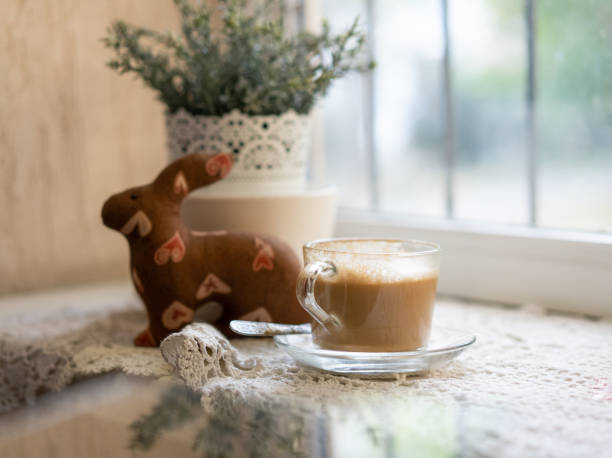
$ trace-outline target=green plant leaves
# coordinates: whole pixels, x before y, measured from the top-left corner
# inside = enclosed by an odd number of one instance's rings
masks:
[[[235,109],[251,115],[279,114],[291,109],[302,114],[308,113],[318,98],[325,95],[333,81],[352,71],[368,71],[374,63],[362,60],[362,52],[365,45],[365,35],[359,31],[357,18],[347,31],[333,36],[327,23],[323,23],[320,33],[301,32],[291,36],[287,34],[281,19],[274,19],[273,8],[279,5],[279,0],[270,0],[261,8],[248,12],[244,0],[220,0],[223,33],[213,34],[211,19],[213,12],[204,1],[195,6],[186,0],[173,0],[181,15],[181,33],[161,32],[116,21],[108,29],[103,43],[115,53],[107,65],[121,74],[132,73],[157,92],[160,100],[166,104],[170,113],[182,108],[195,115],[221,115]]]

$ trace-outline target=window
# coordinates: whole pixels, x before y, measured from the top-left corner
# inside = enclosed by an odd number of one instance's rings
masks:
[[[323,3],[323,14],[337,27],[345,26],[356,14],[367,20],[373,37],[372,52],[379,65],[373,78],[358,75],[336,84],[324,105],[326,136],[330,173],[339,183],[344,206],[450,218],[559,228],[612,232],[612,86],[609,76],[612,70],[612,4],[606,0],[579,2],[572,0],[342,0]],[[346,167],[347,160],[360,162],[356,169]],[[372,130],[365,124],[372,118]],[[346,134],[360,131],[360,136]]]
[[[612,4],[607,0],[338,0],[320,2],[321,15],[329,19],[333,29],[344,27],[358,14],[370,36],[370,52],[379,65],[373,75],[354,75],[335,84],[323,105],[328,177],[338,186],[341,211],[339,234],[396,235],[439,240],[448,254],[441,277],[441,289],[447,293],[512,302],[534,301],[557,307],[596,313],[612,313],[612,289],[607,284],[612,276],[612,34]]]

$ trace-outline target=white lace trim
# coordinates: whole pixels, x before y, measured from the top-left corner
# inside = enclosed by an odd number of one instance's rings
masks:
[[[215,186],[217,191],[222,188],[232,189],[247,184],[259,183],[263,187],[269,180],[292,183],[301,189],[305,184],[307,162],[310,138],[310,117],[290,111],[277,116],[248,116],[236,110],[219,117],[211,116],[194,116],[182,109],[172,114],[166,114],[166,123],[169,155],[171,160],[179,159],[182,155],[196,152],[211,153],[228,152],[232,154],[234,164],[230,173],[223,181]]]

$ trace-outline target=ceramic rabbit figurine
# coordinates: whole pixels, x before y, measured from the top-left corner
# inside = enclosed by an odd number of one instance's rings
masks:
[[[295,292],[300,263],[292,248],[277,238],[256,233],[227,231],[199,232],[191,230],[183,224],[180,215],[181,202],[190,191],[196,188],[209,185],[223,178],[231,170],[232,160],[228,154],[207,155],[195,153],[183,157],[168,165],[151,184],[128,189],[109,198],[102,208],[102,218],[105,225],[122,233],[128,240],[130,251],[130,269],[133,283],[143,301],[148,313],[149,326],[134,339],[134,344],[142,346],[156,346],[169,334],[178,330],[193,320],[195,310],[204,304],[208,307],[197,314],[207,321],[214,323],[227,335],[232,335],[228,321],[235,319],[296,323],[308,321],[307,316],[298,303]]]

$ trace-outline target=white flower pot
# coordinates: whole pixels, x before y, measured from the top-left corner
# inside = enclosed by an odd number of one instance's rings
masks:
[[[262,116],[248,116],[236,110],[222,116],[194,116],[182,109],[174,113],[166,113],[166,122],[170,160],[175,160],[183,155],[195,152],[213,153],[224,152],[232,153],[234,165],[231,172],[223,180],[208,188],[196,191],[201,194],[273,195],[287,193],[303,192],[306,188],[306,171],[310,139],[310,117],[289,111],[280,115]]]
[[[250,231],[271,234],[284,239],[302,259],[302,245],[311,240],[331,237],[333,233],[336,209],[335,204],[336,192],[334,187],[324,187],[300,193],[271,196],[228,195],[222,196],[193,195],[184,201],[182,215],[187,226],[200,231],[212,231],[224,229]]]
[[[290,111],[278,116],[247,116],[236,110],[221,117],[194,116],[183,110],[166,116],[169,155],[171,161],[191,152],[217,153],[222,152],[232,152],[234,164],[230,173],[222,180],[206,188],[197,189],[184,201],[182,215],[187,225],[195,230],[206,231],[223,229],[253,231],[272,234],[284,239],[301,256],[301,244],[313,239],[331,237],[335,219],[335,189],[330,187],[308,189],[306,178],[306,170],[310,141],[310,117]]]

